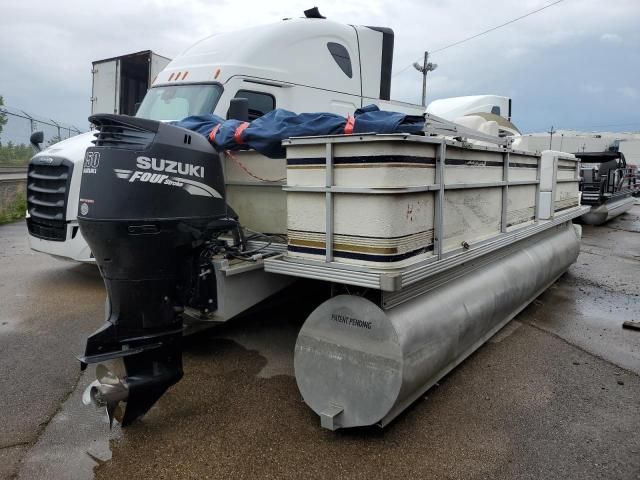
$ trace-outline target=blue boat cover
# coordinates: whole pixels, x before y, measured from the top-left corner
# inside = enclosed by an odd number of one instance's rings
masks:
[[[298,114],[284,109],[276,109],[250,122],[244,122],[237,120],[227,120],[212,114],[187,117],[173,124],[199,133],[207,137],[217,151],[232,150],[244,150],[253,149],[270,158],[284,158],[286,153],[281,143],[285,139],[293,137],[369,133],[399,133],[420,134],[424,127],[424,117],[407,115],[398,112],[382,111],[374,104],[355,110],[354,116],[345,117],[327,112]]]

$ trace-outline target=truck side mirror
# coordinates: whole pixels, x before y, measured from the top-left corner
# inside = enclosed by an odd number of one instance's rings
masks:
[[[227,119],[232,119],[247,122],[249,121],[249,112],[248,103],[249,103],[247,98],[232,98],[230,102],[229,108],[227,114]]]
[[[36,131],[31,134],[30,138],[30,142],[34,148],[38,151],[42,151],[41,150],[40,144],[43,143],[44,139],[43,131]]]

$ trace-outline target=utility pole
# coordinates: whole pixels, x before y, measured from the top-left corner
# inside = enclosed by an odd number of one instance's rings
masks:
[[[551,134],[550,135],[549,149],[551,150],[552,148],[552,141],[553,135],[555,132],[554,128],[552,125],[550,129],[547,133]]]
[[[413,67],[417,70],[423,75],[422,96],[422,106],[426,108],[426,84],[427,76],[428,72],[433,71],[437,68],[438,64],[428,62],[429,53],[425,50],[423,65],[421,65],[417,62],[414,62]]]

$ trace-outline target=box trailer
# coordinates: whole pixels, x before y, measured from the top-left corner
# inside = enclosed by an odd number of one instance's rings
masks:
[[[110,113],[130,115],[134,115],[139,105],[156,76],[172,60],[148,50],[130,54],[99,60],[92,62],[92,84],[91,113]]]

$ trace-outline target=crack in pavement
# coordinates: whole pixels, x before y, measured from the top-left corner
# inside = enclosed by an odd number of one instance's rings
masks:
[[[21,442],[17,442],[12,444],[5,445],[1,445],[0,447],[0,450],[12,448],[22,446],[31,445],[31,442],[29,441],[25,441]]]
[[[639,374],[604,357],[576,343],[572,343],[572,342],[551,330],[538,325],[534,320],[520,320],[523,324],[539,330],[541,332],[548,334],[560,340],[566,344],[581,351],[582,352],[590,356],[598,359],[633,376],[640,377]]]
[[[39,424],[33,438],[28,441],[20,442],[7,447],[0,447],[0,449],[8,448],[12,446],[28,446],[21,455],[15,471],[10,478],[17,478],[19,475],[22,468],[23,461],[29,454],[31,450],[37,443],[44,434],[48,426],[55,417],[62,409],[64,405],[78,387],[82,373],[80,372],[76,378],[71,389],[64,394],[54,412],[47,417],[45,421]]]

